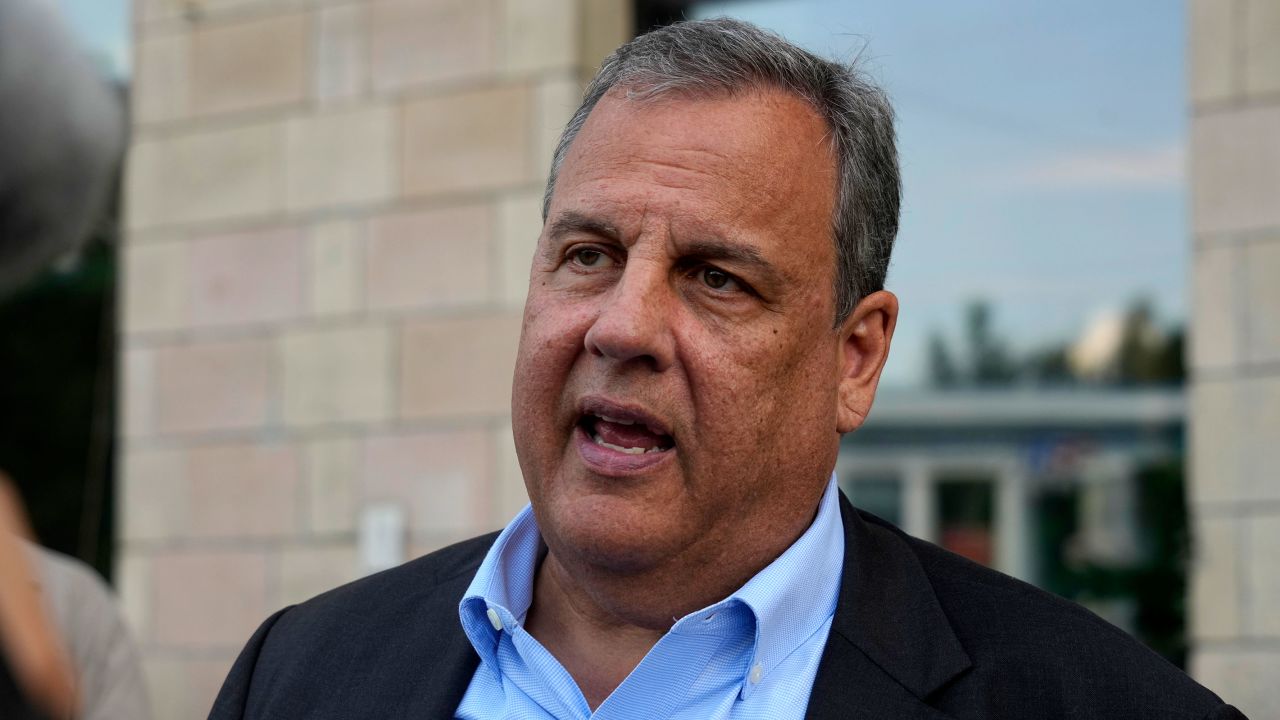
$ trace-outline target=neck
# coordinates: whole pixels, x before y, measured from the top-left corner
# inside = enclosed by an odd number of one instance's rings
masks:
[[[776,526],[741,543],[720,543],[690,555],[700,559],[695,563],[685,563],[678,569],[665,568],[636,573],[619,573],[549,550],[536,574],[533,599],[524,627],[561,663],[577,683],[592,711],[612,693],[679,618],[725,599],[786,550],[811,524],[816,510],[785,529]]]
[[[525,629],[556,657],[574,679],[593,712],[640,662],[667,630],[640,626],[609,612],[581,590],[554,556],[549,553],[539,568],[535,582],[533,601],[526,618]]]

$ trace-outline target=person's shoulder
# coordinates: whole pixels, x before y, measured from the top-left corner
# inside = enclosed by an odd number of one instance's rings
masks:
[[[114,632],[114,627],[121,622],[113,593],[97,571],[83,561],[36,544],[24,541],[24,547],[39,576],[41,591],[54,615],[54,621],[73,648],[89,645],[105,633]]]
[[[881,530],[895,533],[907,543],[929,579],[941,607],[973,666],[955,689],[983,687],[988,695],[1015,706],[1024,702],[1039,707],[1078,708],[1082,717],[1125,717],[1203,718],[1222,705],[1221,699],[1133,637],[1082,606],[906,534],[882,522],[873,521]],[[1083,708],[1094,708],[1099,714],[1089,714]]]
[[[328,718],[407,716],[411,707],[418,716],[436,716],[420,709],[441,698],[441,682],[448,688],[474,666],[474,655],[460,625],[458,604],[497,535],[493,533],[468,540],[334,589],[279,611],[265,620],[245,646],[226,679],[209,718],[246,718],[305,717]]]
[[[286,609],[274,625],[273,634],[286,632],[293,624],[303,624],[314,628],[315,624],[350,623],[354,617],[362,624],[393,622],[403,613],[417,613],[424,605],[457,602],[499,533],[494,532],[454,544],[394,567],[345,584]]]

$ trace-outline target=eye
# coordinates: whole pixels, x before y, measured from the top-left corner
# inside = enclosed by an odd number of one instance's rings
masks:
[[[588,247],[575,248],[568,253],[568,258],[571,262],[580,267],[591,268],[598,268],[607,266],[612,260],[609,256],[605,254],[602,250],[588,246]]]
[[[719,291],[733,291],[742,289],[741,285],[733,276],[728,273],[713,267],[705,266],[696,271],[695,276],[698,280],[711,289]]]

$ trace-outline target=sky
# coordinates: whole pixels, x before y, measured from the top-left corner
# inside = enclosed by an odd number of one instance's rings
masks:
[[[997,331],[1025,350],[1078,337],[1093,319],[1120,310],[1139,296],[1152,299],[1159,315],[1170,323],[1185,318],[1189,250],[1184,183],[1185,147],[1184,4],[1157,0],[964,0],[735,0],[700,3],[697,16],[728,14],[759,23],[820,54],[843,59],[860,57],[866,70],[887,89],[896,108],[904,188],[902,223],[887,284],[901,299],[902,312],[884,382],[909,386],[925,380],[927,338],[934,331],[955,339],[966,303],[980,298],[991,302]],[[126,0],[52,0],[64,9],[74,30],[114,74],[129,76],[129,12]]]
[[[887,284],[900,298],[902,311],[884,382],[892,385],[917,384],[925,378],[927,338],[935,330],[955,339],[966,303],[981,297],[991,302],[997,329],[1023,350],[1078,337],[1093,319],[1120,310],[1140,295],[1151,299],[1166,322],[1185,318],[1189,246],[1184,190],[1185,157],[1184,6],[1162,0],[1111,1],[917,0],[740,0],[700,3],[697,16],[731,15],[758,23],[820,54],[845,60],[860,56],[871,76],[885,86],[896,108],[904,189],[901,227]]]
[[[52,0],[55,5],[61,8],[72,30],[84,43],[87,51],[106,68],[108,72],[118,78],[127,78],[130,72],[131,58],[129,29],[130,21],[130,9],[128,0]]]

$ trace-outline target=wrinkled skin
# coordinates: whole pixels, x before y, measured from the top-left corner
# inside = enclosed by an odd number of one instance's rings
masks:
[[[606,626],[663,631],[678,617],[725,597],[789,546],[809,524],[836,459],[840,434],[855,429],[869,410],[896,318],[896,299],[884,291],[866,297],[847,321],[833,327],[835,254],[830,230],[837,172],[822,119],[802,100],[778,91],[762,90],[725,97],[629,100],[615,91],[596,106],[565,159],[532,267],[513,390],[513,425],[519,460],[549,554],[539,573],[530,631],[555,601]],[[583,456],[578,429],[584,398],[616,404],[656,418],[676,445],[640,469],[603,468]]]

